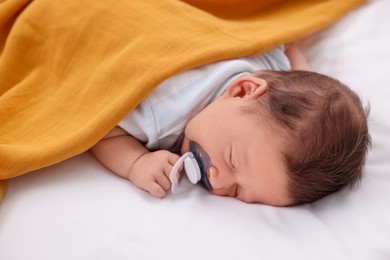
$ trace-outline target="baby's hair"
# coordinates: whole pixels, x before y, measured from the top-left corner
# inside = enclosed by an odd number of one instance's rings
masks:
[[[360,98],[351,90],[341,82],[325,75],[307,71],[261,71],[254,74],[267,81],[269,88],[262,98],[258,99],[260,106],[264,108],[270,119],[280,125],[291,139],[287,141],[288,150],[283,154],[287,165],[289,182],[288,193],[294,204],[301,204],[315,201],[327,195],[340,190],[347,186],[353,187],[360,184],[367,151],[371,144],[367,123],[368,109],[364,109]]]

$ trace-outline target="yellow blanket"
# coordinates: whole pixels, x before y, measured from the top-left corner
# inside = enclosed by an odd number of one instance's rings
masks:
[[[141,101],[158,84],[171,75],[200,65],[234,57],[259,53],[281,44],[307,35],[328,25],[364,1],[362,0],[297,0],[293,1],[271,0],[114,0],[68,0],[64,1],[42,0],[0,0],[0,180],[5,180],[61,161],[86,151],[101,138]],[[0,198],[5,186],[0,181]]]

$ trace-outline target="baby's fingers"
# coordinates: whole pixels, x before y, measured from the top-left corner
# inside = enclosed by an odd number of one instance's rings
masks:
[[[177,162],[180,157],[179,156],[175,154],[171,154],[169,158],[168,157],[168,162],[169,162],[164,168],[164,173],[167,178],[170,179],[171,172],[174,166]],[[178,170],[178,179],[180,179],[182,171],[183,171],[183,164],[181,164],[179,169]]]
[[[156,182],[166,191],[170,189],[171,185],[171,183],[169,179],[169,173],[167,174],[165,170],[164,173],[165,174],[160,174],[156,176],[155,177]],[[170,168],[172,168],[171,166]]]
[[[151,182],[148,187],[147,190],[150,194],[156,197],[162,198],[163,197],[166,195],[166,191],[156,182]]]

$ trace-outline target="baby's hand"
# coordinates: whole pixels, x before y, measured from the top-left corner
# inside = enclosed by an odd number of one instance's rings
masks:
[[[153,152],[148,152],[144,154],[139,158],[135,162],[132,167],[128,176],[129,180],[135,185],[140,188],[147,191],[154,196],[159,197],[164,197],[171,186],[171,183],[169,178],[172,168],[179,158],[179,156],[175,154],[165,150],[161,150]]]

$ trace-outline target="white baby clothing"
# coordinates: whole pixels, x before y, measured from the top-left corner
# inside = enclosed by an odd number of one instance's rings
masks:
[[[242,75],[259,70],[290,70],[290,64],[288,59],[284,53],[284,47],[282,46],[262,54],[254,56],[238,58],[214,63],[202,66],[180,73],[169,78],[156,87],[140,104],[121,121],[118,125],[131,135],[140,141],[150,150],[157,150],[163,149],[179,152],[185,126],[189,120],[215,99],[221,95],[231,81]]]

